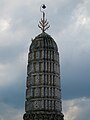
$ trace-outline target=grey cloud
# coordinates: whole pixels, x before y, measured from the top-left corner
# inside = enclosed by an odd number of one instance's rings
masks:
[[[60,55],[61,63],[61,74],[62,86],[63,98],[66,99],[81,97],[86,96],[86,97],[90,97],[89,91],[90,89],[90,28],[88,26],[90,25],[90,21],[86,21],[88,22],[85,24],[82,23],[82,19],[83,20],[82,18],[79,24],[77,21],[79,19],[76,19],[76,21],[71,20],[71,25],[69,22],[69,25],[65,28],[61,32],[57,34],[56,39],[59,46]],[[84,9],[85,7],[85,11],[82,11],[82,14],[78,14],[78,10],[76,9],[78,15],[76,16],[81,17],[79,16],[84,15],[86,17],[87,12],[90,14],[87,10],[87,6],[81,3],[79,9],[83,7]],[[88,16],[89,18],[89,14]]]
[[[71,38],[66,39],[67,40],[65,45],[63,46],[63,50],[61,54],[62,58],[61,56],[61,69],[62,73],[61,73],[63,85],[63,93],[66,99],[67,98],[74,97],[85,96],[89,97],[90,93],[89,95],[90,83],[90,51],[89,53],[90,49],[90,45],[89,47],[90,43],[89,40],[90,38],[88,34],[84,32],[82,32],[83,34],[81,36],[77,35],[78,36],[74,38],[70,36],[69,35],[70,33],[67,35]],[[69,41],[69,39],[73,40],[71,41]],[[62,40],[63,42],[63,39]],[[74,42],[76,43],[73,43]]]
[[[49,8],[48,7],[49,11],[47,13],[49,14],[48,17],[50,16],[49,20],[50,18],[50,21],[52,30],[51,28],[52,35],[54,30],[55,33],[59,32],[57,31],[61,31],[71,24],[71,20],[72,18],[73,12],[78,5],[78,4],[82,3],[82,0],[78,0],[72,1],[74,0],[71,0],[67,1],[58,1],[48,6],[52,6]]]
[[[23,53],[21,52],[25,51],[23,50],[23,46],[19,45],[15,45],[17,46],[11,46],[0,48],[0,63],[6,63],[10,62],[9,63],[14,61],[19,57],[17,56],[21,56],[19,55]]]
[[[14,119],[13,120],[23,119],[23,115],[24,111],[23,109],[18,109],[20,108],[17,109],[11,106],[4,103],[0,103],[0,107],[1,105],[0,110],[0,120],[7,120],[7,118],[10,120]]]
[[[0,103],[4,103],[13,107],[18,108],[16,109],[21,108],[23,108],[25,103],[24,104],[25,98],[25,82],[26,84],[25,80],[25,76],[24,75],[20,75],[22,76],[18,77],[17,81],[13,83],[7,87],[4,88],[0,88],[0,97],[1,95],[0,99]]]
[[[89,112],[90,113],[89,105],[90,103],[90,99],[88,98],[83,98],[85,97],[81,98],[69,100],[67,101],[68,100],[64,101],[63,102],[63,107],[65,118],[65,120],[70,120],[68,119],[74,120],[78,120],[76,119],[81,120],[85,120],[85,119],[89,120],[90,116]]]
[[[89,39],[84,38],[85,33],[84,35],[82,35],[84,39],[84,42],[83,41],[81,42],[82,38],[81,40],[80,37],[74,38],[74,39],[70,36],[70,40],[72,38],[72,40],[76,42],[76,44],[73,44],[73,46],[71,40],[69,43],[69,38],[66,45],[68,45],[67,48],[64,44],[63,49],[64,51],[61,52],[61,73],[63,93],[65,98],[70,98],[77,97],[81,96],[79,97],[85,96],[89,97],[90,93],[89,95],[90,83],[90,54]],[[83,46],[80,44],[84,43],[84,47],[80,47]],[[80,42],[79,45],[78,42],[79,42]]]

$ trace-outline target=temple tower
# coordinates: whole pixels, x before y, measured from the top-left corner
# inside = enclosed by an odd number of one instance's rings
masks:
[[[45,15],[44,11],[41,10],[42,14],[43,12],[43,17],[39,23],[41,23],[38,25],[40,29],[41,27],[42,33],[37,36],[33,39],[31,44],[30,47],[28,55],[27,75],[26,90],[26,97],[25,108],[25,112],[26,112],[23,117],[24,120],[64,120],[63,118],[62,109],[61,94],[60,75],[60,70],[59,57],[58,48],[56,43],[52,37],[45,32],[50,26],[48,24],[47,19],[45,19]],[[41,9],[45,9],[46,7],[47,6],[43,5],[42,4]]]

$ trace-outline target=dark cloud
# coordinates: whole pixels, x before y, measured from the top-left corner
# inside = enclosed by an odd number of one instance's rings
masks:
[[[26,50],[22,48],[24,48],[24,46],[20,45],[11,45],[13,46],[1,47],[0,50],[0,63],[9,63],[15,61],[20,55],[21,54]]]
[[[25,77],[26,76],[22,75],[18,78],[18,80],[8,87],[0,89],[0,97],[1,95],[0,99],[0,103],[2,103],[6,104],[15,108],[23,108],[25,103],[24,104],[25,98],[25,87],[26,89],[25,85],[26,81],[25,82]]]
[[[61,54],[61,70],[62,82],[63,96],[65,99],[76,98],[86,96],[86,97],[90,97],[89,91],[90,89],[90,51],[89,53],[90,49],[89,43],[90,45],[89,38],[90,38],[88,32],[86,33],[84,29],[84,32],[82,28],[81,32],[79,32],[75,38],[73,38],[70,34],[70,37],[68,33],[68,37],[69,37],[73,40],[71,41],[66,41],[66,43],[63,47]],[[83,34],[80,36],[79,36],[80,34],[81,33]]]

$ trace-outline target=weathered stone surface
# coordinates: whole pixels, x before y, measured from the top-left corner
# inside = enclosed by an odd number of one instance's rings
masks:
[[[26,120],[63,120],[63,114],[61,113],[62,111],[61,97],[60,78],[60,70],[59,57],[58,48],[55,42],[51,36],[45,33],[43,33],[34,38],[30,46],[28,57],[27,73],[26,92],[25,113],[23,119]]]

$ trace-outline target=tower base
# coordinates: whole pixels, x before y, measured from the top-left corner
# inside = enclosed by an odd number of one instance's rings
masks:
[[[32,114],[28,113],[25,113],[23,117],[23,120],[64,120],[64,115],[62,113],[56,114],[58,113],[30,113]]]

